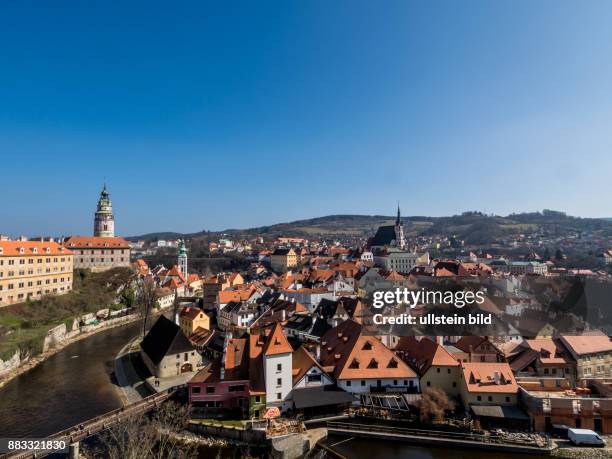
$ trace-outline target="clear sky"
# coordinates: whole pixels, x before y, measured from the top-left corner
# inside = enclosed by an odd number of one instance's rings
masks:
[[[255,226],[337,213],[392,214],[399,199],[404,214],[440,216],[474,209],[502,214],[551,208],[582,216],[612,217],[612,3],[604,1],[381,1],[369,1],[131,2],[125,1],[58,2],[3,2],[0,11],[0,233],[35,235],[90,234],[97,197],[105,179],[115,207],[118,234],[131,235],[166,230],[185,232]]]

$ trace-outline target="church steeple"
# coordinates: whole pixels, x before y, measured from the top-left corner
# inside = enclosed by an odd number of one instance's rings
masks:
[[[97,209],[95,213],[94,224],[94,236],[101,237],[114,237],[114,218],[111,200],[105,184],[104,185],[97,204]]]
[[[399,203],[398,202],[397,212],[397,216],[395,226],[395,236],[396,246],[403,250],[406,245],[403,228],[403,222],[401,218]]]

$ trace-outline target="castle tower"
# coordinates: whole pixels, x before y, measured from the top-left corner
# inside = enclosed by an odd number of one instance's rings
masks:
[[[101,237],[115,237],[114,226],[114,218],[111,201],[105,185],[100,194],[95,214],[94,225],[94,236]]]
[[[395,237],[397,247],[403,250],[405,247],[406,243],[404,235],[403,223],[400,216],[400,208],[398,203],[397,216],[395,226],[395,231],[396,239]]]
[[[186,280],[188,276],[188,262],[187,251],[184,240],[180,239],[179,243],[178,267]]]

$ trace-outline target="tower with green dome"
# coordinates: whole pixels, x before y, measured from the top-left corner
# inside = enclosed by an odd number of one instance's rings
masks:
[[[114,218],[111,200],[105,184],[102,191],[101,191],[97,206],[97,209],[95,213],[94,224],[94,236],[101,237],[115,237],[114,226]]]
[[[188,276],[188,263],[187,250],[184,239],[180,239],[178,247],[179,249],[178,260],[178,267],[186,280]]]

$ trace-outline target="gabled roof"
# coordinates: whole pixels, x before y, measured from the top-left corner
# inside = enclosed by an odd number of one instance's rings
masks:
[[[194,348],[178,326],[172,321],[161,315],[142,341],[141,347],[155,365],[158,365],[165,356],[185,352],[192,352]]]
[[[321,339],[321,363],[324,368],[333,368],[333,374],[336,379],[366,379],[389,378],[410,378],[418,376],[414,371],[374,336],[361,336],[361,325],[350,319],[327,332]]]
[[[375,235],[371,241],[371,246],[383,246],[390,245],[392,241],[396,240],[395,226],[391,225],[387,225],[383,226],[379,226]]]
[[[402,352],[407,362],[422,376],[431,366],[460,366],[459,362],[442,346],[426,337],[419,340],[412,336],[402,336],[394,350]]]
[[[195,307],[187,306],[180,311],[180,317],[185,318],[192,321],[196,319],[201,314],[205,314],[205,312],[204,311],[200,309]]]
[[[279,323],[276,323],[270,334],[267,338],[264,348],[263,352],[266,357],[274,355],[282,354],[287,353],[292,353],[293,349],[289,343],[283,332],[282,327]]]
[[[266,392],[265,386],[262,356],[263,347],[265,342],[265,336],[258,334],[251,334],[249,337],[249,390],[251,395],[256,394],[265,394]]]
[[[323,368],[316,361],[312,354],[301,345],[297,350],[293,352],[292,358],[293,378],[293,384],[295,385],[313,366],[316,367],[324,373]]]

